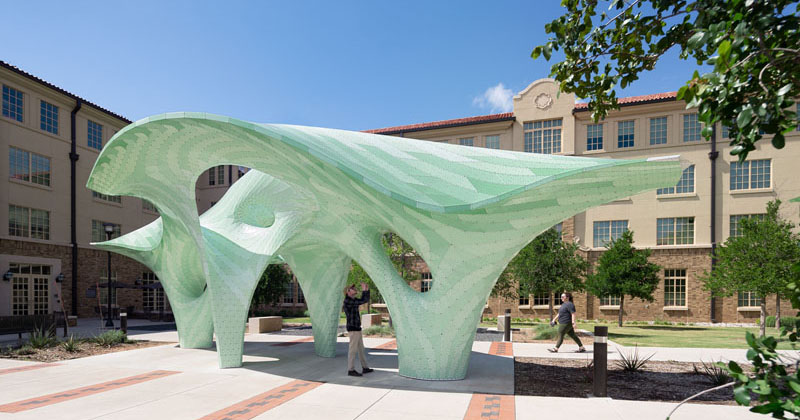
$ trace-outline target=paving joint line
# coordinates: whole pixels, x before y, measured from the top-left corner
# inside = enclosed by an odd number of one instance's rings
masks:
[[[395,390],[397,388],[390,388],[379,398],[362,411],[359,415],[352,419],[356,420],[363,415],[376,404],[384,398],[389,393]]]

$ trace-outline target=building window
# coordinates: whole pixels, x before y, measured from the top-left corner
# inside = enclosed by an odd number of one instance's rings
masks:
[[[55,134],[58,134],[58,107],[54,105],[42,100],[41,102],[40,121],[40,128],[45,131]]]
[[[500,142],[499,135],[491,135],[485,137],[485,147],[491,149],[500,149]]]
[[[763,214],[745,214],[743,215],[731,215],[730,220],[729,237],[738,237],[742,235],[741,226],[741,220],[745,219],[754,218],[761,220],[767,215]]]
[[[669,307],[686,307],[686,291],[687,277],[685,269],[666,269],[664,272],[664,306]]]
[[[757,160],[741,162],[732,162],[730,168],[730,190],[763,189],[771,188],[771,159],[764,159],[762,160]]]
[[[470,138],[460,138],[459,141],[459,145],[466,146],[474,146],[474,138],[472,137],[468,137]]]
[[[249,170],[249,168],[242,166],[238,166],[237,173],[237,179],[239,179],[243,177]]]
[[[587,126],[587,151],[598,150],[603,150],[603,124],[591,124]]]
[[[695,177],[695,166],[692,165],[682,171],[682,175],[678,183],[675,187],[663,188],[659,188],[657,191],[657,195],[682,194],[694,193]]]
[[[143,210],[144,210],[156,213],[158,211],[157,210],[154,204],[148,200],[142,199],[142,206]]]
[[[745,308],[760,307],[761,299],[758,298],[756,292],[750,291],[746,291],[744,292],[738,292],[737,301],[737,306],[741,308]]]
[[[285,291],[282,298],[282,302],[285,304],[293,304],[294,302],[294,286],[295,286],[294,282],[289,282],[286,286]]]
[[[552,120],[546,120],[523,123],[524,135],[524,151],[528,152],[548,154],[561,153],[562,119],[554,119]]]
[[[297,299],[297,303],[301,304],[305,304],[305,299],[304,294],[300,285],[299,282],[295,282],[297,285],[297,290],[298,294]]]
[[[533,299],[533,306],[549,306],[550,298],[550,294],[548,293],[540,293],[532,295]]]
[[[618,148],[627,148],[634,147],[634,141],[635,123],[634,119],[629,121],[622,121],[618,122]]]
[[[121,204],[121,196],[113,195],[108,195],[96,192],[97,191],[92,191],[92,196],[95,198],[105,201]]]
[[[13,236],[36,239],[49,240],[49,230],[50,226],[49,211],[36,209],[32,209],[13,205],[9,205],[9,235]]]
[[[108,305],[108,301],[109,291],[107,287],[97,291],[99,297],[100,305]],[[118,288],[114,286],[111,291],[111,305],[116,307],[117,303],[117,296]],[[108,281],[107,271],[104,269],[100,277],[99,281],[99,285],[107,285]],[[116,273],[118,272],[112,271],[111,278],[111,282],[116,283],[118,278]]]
[[[693,244],[694,236],[694,217],[679,217],[675,218],[661,218],[657,219],[657,245],[682,245]]]
[[[209,185],[224,185],[225,181],[224,170],[225,168],[223,164],[214,168],[209,169]]]
[[[44,156],[22,150],[10,146],[9,151],[9,174],[10,178],[46,186],[50,186],[50,159]]]
[[[104,228],[104,224],[109,223],[97,220],[92,220],[92,242],[101,242],[107,240],[106,234]],[[113,227],[113,231],[111,237],[111,239],[119,237],[121,234],[121,226],[117,224],[112,223]]]
[[[23,95],[21,91],[15,89],[5,85],[2,86],[2,112],[3,116],[21,122],[23,121]]]
[[[618,296],[604,296],[599,298],[600,300],[600,306],[620,306],[621,300],[621,296],[616,295]]]
[[[559,237],[561,237],[563,232],[563,222],[561,222],[553,226],[553,229],[555,229]]]
[[[529,306],[530,304],[530,300],[529,295],[525,295],[523,296],[520,292],[519,297],[519,301],[518,305],[521,306]]]
[[[650,118],[650,144],[652,145],[667,144],[667,117],[662,117]]]
[[[721,138],[725,139],[730,138],[730,129],[727,125],[723,124],[721,124]]]
[[[683,142],[693,142],[701,140],[701,132],[702,128],[696,113],[692,114],[687,114],[683,115]]]
[[[425,293],[423,292],[428,292],[432,287],[432,274],[429,272],[428,272],[421,273],[421,275],[420,292]]]
[[[103,126],[90,120],[87,120],[88,146],[88,147],[100,150],[102,149]]]
[[[146,287],[142,289],[142,294],[143,310],[146,312],[159,312],[165,310],[165,301],[163,288],[155,287],[159,282],[158,276],[151,272],[142,273],[142,285]]]
[[[624,232],[628,230],[628,220],[616,220],[614,221],[595,221],[593,225],[593,243],[596,248],[608,246],[607,245],[612,241],[621,237]]]

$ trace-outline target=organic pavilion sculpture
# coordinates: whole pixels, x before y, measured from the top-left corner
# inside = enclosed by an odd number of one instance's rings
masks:
[[[400,375],[423,379],[462,379],[466,375],[473,339],[484,305],[497,278],[512,257],[538,233],[587,208],[652,189],[674,185],[682,175],[679,159],[615,160],[543,155],[467,147],[330,129],[282,125],[255,124],[205,113],[172,113],[147,118],[122,129],[101,151],[87,185],[99,193],[141,197],[154,203],[162,217],[137,231],[95,246],[129,256],[150,267],[161,280],[175,314],[182,348],[210,347],[215,333],[220,368],[241,366],[245,322],[254,287],[265,267],[281,259],[290,265],[305,294],[313,325],[315,351],[319,356],[335,357],[336,331],[350,260],[357,260],[379,288],[394,321],[397,337]],[[381,234],[391,231],[403,237],[426,260],[436,284],[426,293],[415,292],[399,276],[381,247]],[[195,181],[207,168],[231,164],[253,168],[214,207],[198,217],[195,201]]]

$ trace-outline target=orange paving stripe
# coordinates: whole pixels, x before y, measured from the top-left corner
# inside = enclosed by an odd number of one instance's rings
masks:
[[[506,342],[492,342],[489,352],[490,355],[509,356],[513,356],[513,348],[512,343]]]
[[[300,380],[296,380],[284,385],[276,388],[218,411],[201,418],[200,420],[242,420],[251,419],[265,412],[297,397],[323,384],[320,382],[313,382]]]
[[[291,341],[272,344],[274,346],[289,346],[306,342],[313,342],[314,340],[312,335],[311,337],[307,337]]]
[[[60,363],[42,363],[40,364],[30,365],[4,369],[0,369],[0,375],[39,369],[54,366],[60,366]]]
[[[397,349],[397,343],[396,339],[390,341],[375,347],[373,348],[376,349],[389,350],[393,350]]]
[[[15,413],[74,399],[112,390],[160,378],[179,373],[175,371],[156,370],[143,374],[91,385],[61,392],[37,397],[2,405],[0,405],[0,412]]]
[[[515,401],[513,395],[500,395],[478,394],[473,395],[463,420],[483,420],[487,419],[496,420],[515,420]]]

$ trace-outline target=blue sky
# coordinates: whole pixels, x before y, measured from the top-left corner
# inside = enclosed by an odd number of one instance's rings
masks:
[[[507,111],[509,95],[524,89],[532,81],[548,76],[551,63],[529,58],[532,47],[547,41],[544,25],[563,13],[558,1],[465,1],[461,2],[315,1],[204,2],[174,1],[79,1],[71,2],[9,2],[4,5],[5,15],[0,31],[3,42],[0,59],[133,120],[166,111],[200,111],[222,114],[257,122],[286,123],[359,130]],[[693,63],[678,60],[676,51],[620,96],[628,96],[676,90],[692,75]]]

